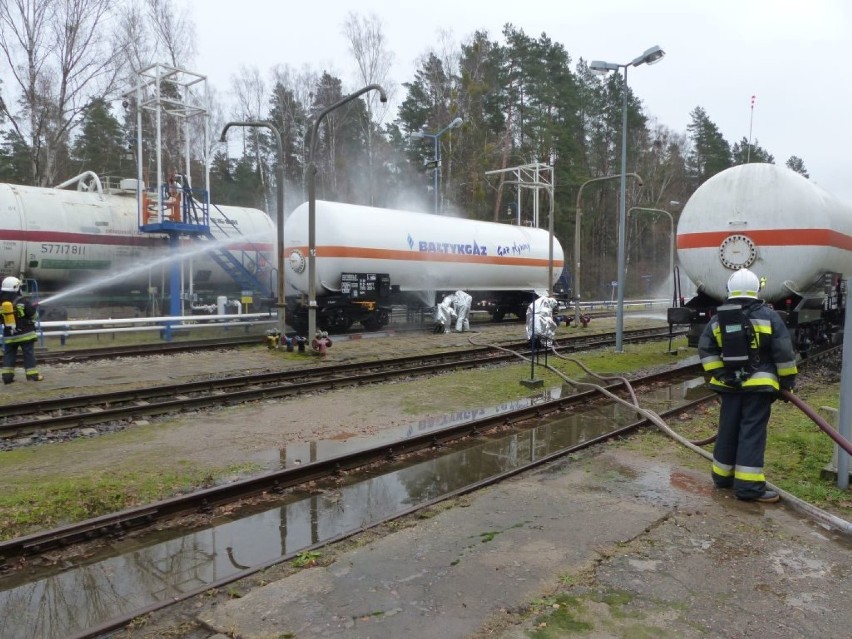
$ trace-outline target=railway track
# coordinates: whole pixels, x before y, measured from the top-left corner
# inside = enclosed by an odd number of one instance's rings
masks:
[[[47,570],[64,575],[80,569],[94,598],[97,588],[97,578],[107,566],[123,565],[132,569],[137,563],[157,560],[156,547],[173,520],[173,531],[166,536],[169,554],[182,547],[180,540],[186,538],[188,548],[202,531],[181,529],[181,515],[204,514],[202,526],[216,527],[216,512],[227,513],[226,520],[250,519],[260,512],[285,512],[303,493],[314,496],[307,499],[333,503],[347,491],[347,486],[369,481],[381,482],[383,477],[415,465],[433,463],[444,471],[456,462],[439,462],[456,454],[468,458],[476,448],[490,449],[483,456],[495,459],[494,442],[508,441],[507,452],[520,442],[529,442],[531,447],[518,456],[521,461],[510,467],[499,464],[459,484],[446,485],[446,477],[441,482],[444,492],[418,501],[405,499],[395,512],[377,517],[366,504],[359,524],[282,548],[279,554],[259,563],[240,563],[234,558],[244,556],[239,548],[226,548],[233,567],[229,575],[217,572],[214,579],[192,588],[169,589],[165,584],[180,582],[180,575],[162,575],[164,596],[123,609],[110,609],[89,627],[54,634],[81,639],[94,638],[123,627],[140,616],[226,585],[282,562],[292,560],[357,533],[439,502],[474,490],[587,447],[627,434],[643,426],[644,421],[628,421],[631,411],[614,418],[609,401],[593,390],[549,401],[531,402],[528,406],[351,453],[282,470],[82,522],[0,544],[0,554],[8,568],[39,564],[38,555],[46,555],[46,564],[62,566]],[[533,450],[532,443],[540,444],[548,431],[572,431],[569,425],[555,426],[567,418],[578,424],[590,408],[612,424],[605,432],[577,436],[568,444],[554,444],[543,450]],[[687,388],[679,383],[700,376],[700,366],[692,365],[635,379],[631,382],[639,395],[665,388]],[[656,411],[665,418],[693,410],[716,395],[708,392],[680,401],[680,392],[675,392],[667,409]],[[104,588],[116,582],[135,583],[140,577],[111,574]],[[99,537],[117,541],[105,550],[96,550]],[[146,541],[146,529],[156,526],[160,531],[152,541]],[[120,561],[122,551],[134,554],[135,561]],[[610,384],[606,388],[620,394],[622,384]],[[79,552],[72,547],[82,542],[87,544]],[[116,558],[115,564],[106,564],[108,555]],[[318,522],[311,525],[311,531],[322,528]],[[146,547],[152,547],[151,556],[146,560]],[[194,577],[199,574],[198,567],[192,567]],[[36,589],[42,588],[42,582],[32,585]],[[321,510],[311,512],[320,518]]]
[[[598,392],[591,390],[553,400],[537,402],[502,413],[343,455],[227,484],[33,535],[0,543],[0,554],[8,569],[16,565],[39,565],[35,556],[48,555],[47,564],[54,565],[53,551],[65,550],[61,569],[48,568],[63,577],[78,569],[85,573],[92,563],[92,554],[101,562],[108,554],[119,555],[127,548],[136,559],[122,564],[129,570],[141,559],[146,542],[144,529],[152,527],[162,530],[165,522],[192,513],[214,513],[218,507],[226,507],[229,521],[268,509],[283,508],[275,503],[291,501],[308,485],[312,494],[323,491],[326,484],[336,492],[349,482],[380,481],[383,475],[401,472],[403,468],[459,454],[468,455],[472,449],[519,437],[533,429],[547,429],[552,422],[606,401]],[[363,522],[309,547],[315,548],[445,499],[483,487],[570,453],[630,432],[640,427],[644,422],[621,420],[595,436],[585,437],[570,436],[568,442],[559,438],[549,447],[509,467],[500,462],[478,474],[445,484],[441,494],[430,494],[415,503],[406,501],[400,512],[384,513],[368,525]],[[308,546],[303,545],[257,565],[235,564],[231,574],[208,583],[140,605],[137,598],[128,596],[135,603],[125,609],[102,610],[98,621],[84,614],[90,625],[80,632],[69,633],[67,628],[54,628],[50,636],[96,637],[125,625],[141,614],[165,607],[214,587],[218,587],[274,564],[294,557]],[[659,388],[695,376],[693,366],[647,376],[634,381],[637,391]],[[115,545],[113,550],[96,550],[92,543],[101,538],[116,540],[133,533],[133,543]],[[670,414],[690,410],[704,399],[696,398],[661,413]],[[50,578],[40,571],[33,571],[33,578],[40,580]],[[71,547],[86,541],[86,548],[78,553]],[[133,579],[112,575],[109,582],[119,579],[126,584]],[[170,538],[174,549],[175,535],[196,533],[176,531]],[[607,387],[616,393],[622,384],[614,384]],[[239,502],[248,504],[240,515]],[[104,569],[92,566],[93,575]],[[96,589],[95,578],[87,588]],[[528,440],[542,441],[540,434]],[[494,455],[484,451],[486,458],[494,459]],[[97,599],[94,589],[88,595]],[[50,620],[61,619],[62,615],[56,615]]]
[[[265,339],[265,334],[253,334],[236,337],[203,339],[193,339],[186,341],[174,341],[170,342],[154,341],[146,343],[104,347],[39,349],[38,359],[41,364],[74,363],[124,357],[143,357],[155,355],[165,355],[199,350],[237,348],[241,346],[263,344]],[[431,332],[431,326],[427,326],[421,322],[412,325],[404,324],[388,326],[383,330],[395,333],[404,333]],[[608,311],[593,311],[588,313],[593,320],[612,317],[615,313]],[[350,337],[363,335],[365,331],[351,330],[341,337]],[[523,321],[519,319],[507,319],[500,323],[507,324],[517,324]],[[23,366],[23,361],[19,358],[18,366]]]
[[[362,362],[232,376],[222,378],[42,400],[36,404],[29,402],[4,405],[0,422],[0,439],[21,438],[37,433],[95,426],[101,424],[225,405],[231,405],[339,387],[380,382],[389,379],[428,375],[454,369],[475,367],[512,360],[516,355],[487,346],[478,346],[463,350],[426,355],[409,356],[371,362]],[[560,352],[570,352],[610,344],[615,339],[611,333],[567,340],[558,347]],[[636,341],[668,337],[668,329],[652,328],[624,332],[624,339]],[[517,353],[529,353],[527,342],[516,342],[501,346]]]

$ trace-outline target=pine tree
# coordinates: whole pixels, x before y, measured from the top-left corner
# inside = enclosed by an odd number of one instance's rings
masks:
[[[793,155],[786,161],[785,165],[790,169],[800,174],[804,177],[809,178],[809,173],[805,167],[803,160],[797,156]]]
[[[695,188],[714,175],[732,166],[733,164],[730,145],[724,138],[716,124],[712,122],[703,108],[697,106],[690,114],[692,119],[687,129],[691,137],[692,149],[687,159],[689,174],[694,183]]]
[[[91,101],[87,107],[83,110],[80,133],[74,141],[71,150],[71,159],[77,173],[92,171],[102,176],[111,175],[115,176],[134,172],[132,162],[125,159],[126,152],[123,144],[124,134],[120,122],[112,115],[110,107],[105,100],[99,98]]]

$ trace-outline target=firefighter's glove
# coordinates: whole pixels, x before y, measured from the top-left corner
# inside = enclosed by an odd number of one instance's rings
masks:
[[[792,386],[788,387],[782,387],[779,396],[783,402],[787,403],[790,401],[787,392],[789,395],[793,395],[795,391],[795,387]]]

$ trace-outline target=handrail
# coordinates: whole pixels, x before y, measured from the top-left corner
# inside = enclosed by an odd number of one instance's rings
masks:
[[[192,325],[209,322],[218,324],[223,320],[229,320],[238,319],[247,320],[273,317],[274,313],[265,313],[239,314],[221,314],[178,316],[167,316],[136,318],[119,318],[79,320],[57,320],[40,322],[40,326],[44,328],[71,328],[81,326],[114,326],[132,324],[153,324],[165,322],[176,323],[188,323]]]
[[[78,190],[82,190],[80,186],[85,178],[91,178],[95,185],[100,199],[103,199],[103,190],[101,181],[98,175],[92,171],[86,171],[59,184],[54,187],[56,189],[62,189],[76,183],[78,184]]]

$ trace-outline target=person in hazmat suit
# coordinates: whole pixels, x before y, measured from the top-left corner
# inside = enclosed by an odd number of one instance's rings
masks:
[[[0,285],[0,308],[2,308],[4,344],[3,353],[3,362],[1,371],[3,384],[14,383],[15,367],[18,348],[23,352],[25,374],[27,381],[42,381],[43,377],[38,370],[35,353],[37,310],[37,306],[21,294],[21,282],[18,278],[9,276],[3,279]]]
[[[453,307],[454,295],[446,295],[442,301],[436,306],[434,316],[435,323],[433,332],[438,334],[448,332],[451,328],[456,319],[456,314]]]
[[[762,283],[753,272],[744,268],[733,273],[727,283],[728,298],[708,323],[699,339],[698,352],[703,369],[710,375],[709,386],[721,396],[719,426],[713,454],[711,476],[716,488],[732,488],[737,499],[769,503],[778,501],[780,497],[776,491],[767,488],[764,472],[764,456],[772,404],[777,398],[780,390],[794,390],[797,371],[795,352],[787,327],[777,312],[757,298]]]
[[[470,330],[469,321],[469,315],[472,303],[472,296],[461,290],[457,290],[454,295],[453,307],[457,317],[456,322],[456,332],[465,332]]]
[[[526,314],[526,335],[528,342],[534,339],[545,348],[549,348],[555,339],[557,324],[553,316],[553,311],[557,308],[558,302],[553,297],[542,296],[529,305]]]

